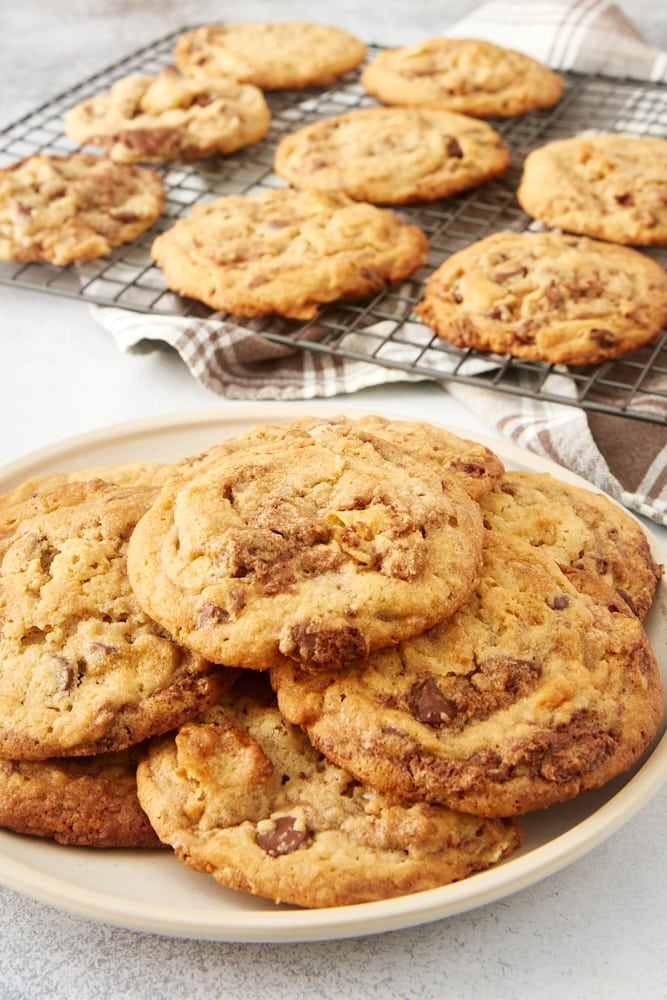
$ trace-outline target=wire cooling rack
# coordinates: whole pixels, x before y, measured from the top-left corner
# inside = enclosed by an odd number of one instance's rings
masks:
[[[407,281],[359,304],[337,303],[324,307],[316,320],[304,323],[273,317],[238,322],[272,341],[309,351],[373,362],[422,379],[463,384],[667,425],[667,329],[653,344],[614,361],[595,366],[569,368],[458,349],[439,338],[413,315],[413,306],[420,299],[428,276],[448,255],[497,230],[528,230],[534,223],[520,208],[515,196],[525,155],[538,145],[593,128],[642,135],[667,136],[667,85],[565,73],[563,96],[555,107],[508,119],[490,119],[512,150],[512,165],[504,175],[470,191],[435,202],[398,210],[403,219],[421,226],[430,240],[429,262]],[[166,207],[159,221],[135,241],[115,249],[110,256],[65,267],[0,262],[0,281],[30,289],[159,315],[208,316],[211,309],[167,290],[162,273],[149,256],[154,237],[190,211],[192,203],[234,193],[250,193],[285,184],[271,170],[276,143],[286,134],[314,120],[374,104],[352,72],[328,87],[266,93],[273,121],[266,139],[229,156],[189,164],[175,163],[157,167],[167,191]],[[82,99],[109,89],[115,80],[132,73],[154,74],[171,61],[174,44],[185,27],[141,49],[49,101],[0,132],[0,168],[35,152],[68,153],[77,148],[63,133],[64,112]],[[666,246],[644,251],[667,267]],[[380,50],[369,46],[369,60]]]

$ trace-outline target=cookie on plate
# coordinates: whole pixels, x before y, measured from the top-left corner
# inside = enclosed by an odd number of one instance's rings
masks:
[[[479,568],[482,534],[480,509],[453,476],[446,477],[385,440],[352,427],[322,428],[316,436],[290,434],[220,455],[218,461],[194,475],[166,483],[132,534],[128,551],[128,571],[132,587],[144,611],[184,644],[207,658],[231,666],[265,670],[288,657],[314,670],[332,667],[421,630],[452,613],[469,596]]]
[[[667,319],[667,274],[659,264],[638,250],[574,235],[545,232],[499,232],[482,239],[451,255],[431,275],[415,312],[442,337],[457,346],[547,362],[577,365],[594,364],[629,352],[657,338]]]
[[[280,710],[288,721],[303,728],[315,746],[330,760],[382,792],[439,803],[484,816],[517,815],[571,799],[582,791],[600,787],[632,766],[652,741],[663,713],[660,673],[642,623],[600,578],[596,598],[578,590],[550,557],[510,532],[487,530],[480,581],[469,601],[447,621],[388,650],[377,651],[365,661],[315,675],[289,663],[270,671]]]
[[[163,846],[137,799],[136,774],[137,763],[146,749],[141,745],[126,750],[87,757],[56,758],[26,761],[0,759],[0,826],[22,834],[55,840],[60,844],[101,848],[154,848]]]
[[[275,150],[274,171],[295,187],[343,192],[356,200],[398,205],[439,199],[476,186],[504,172],[510,164],[510,151],[501,136],[485,122],[452,112],[433,108],[372,107],[346,113],[317,121],[283,138]]]
[[[61,155],[37,153],[0,170],[0,260],[42,261],[61,266],[75,261],[108,255],[114,247],[134,239],[150,227],[160,216],[165,200],[164,186],[156,173],[148,168],[113,163],[110,159],[82,152]]]
[[[118,485],[150,485],[163,469],[163,462],[129,462],[92,465],[64,471],[56,471],[39,474],[21,482],[16,486],[0,495],[0,511],[6,507],[30,498],[36,494],[52,489],[65,483],[87,481],[93,479],[99,479]]]
[[[136,524],[156,495],[151,487],[122,487],[95,480],[65,484],[4,509],[0,514],[0,754],[7,759],[41,759],[64,756],[84,756],[123,749],[173,727],[213,701],[229,682],[229,673],[184,648],[142,612],[130,588],[126,571],[127,542]]]
[[[329,83],[358,66],[366,58],[366,44],[348,31],[322,24],[294,21],[213,24],[201,26],[185,33],[179,38],[174,51],[174,62],[187,75],[221,75],[268,90],[307,87]]]
[[[525,159],[517,196],[519,203],[526,213],[550,226],[620,244],[651,245],[667,243],[667,139],[654,136],[641,136],[604,133],[570,137],[550,142],[530,152]]]
[[[199,300],[213,308],[247,317],[275,313],[303,321],[315,317],[322,304],[342,299],[356,299],[384,290],[388,285],[409,275],[425,262],[428,251],[428,239],[419,227],[402,222],[392,211],[352,200],[340,193],[278,189],[251,195],[232,195],[194,206],[191,217],[181,219],[153,242],[152,255],[164,273],[170,289]]]
[[[360,80],[366,91],[386,105],[419,105],[446,109],[478,117],[496,116],[503,117],[518,115],[535,109],[550,107],[560,99],[563,87],[562,77],[541,63],[523,53],[481,40],[436,36],[417,44],[384,50],[362,70]]]
[[[651,609],[662,570],[653,558],[647,538],[639,522],[626,510],[601,493],[567,483],[548,474],[513,470],[506,472],[480,502],[486,525],[496,530],[510,531],[552,557],[575,585],[586,587],[588,576],[601,577],[643,622]]]
[[[67,112],[64,123],[66,134],[75,141],[103,148],[112,160],[126,163],[180,160],[192,161],[230,153],[262,139],[269,130],[271,116],[263,94],[258,88],[223,78],[190,78],[170,65],[154,76],[138,74],[117,80],[107,92],[84,99]]]
[[[210,875],[227,888],[305,907],[343,906],[403,895],[444,885],[503,860],[520,844],[522,833],[516,822],[465,816],[443,807],[406,801],[374,791],[323,759],[300,730],[283,720],[270,693],[242,690],[169,736],[152,742],[147,759],[138,768],[137,781],[140,800],[162,840],[173,848],[178,859],[188,867]]]

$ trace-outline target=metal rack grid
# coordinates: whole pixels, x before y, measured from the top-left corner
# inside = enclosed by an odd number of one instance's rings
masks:
[[[566,73],[563,96],[555,107],[508,119],[490,120],[512,150],[512,165],[504,175],[470,191],[435,202],[399,209],[401,217],[423,228],[432,246],[427,265],[401,284],[359,304],[335,303],[323,308],[316,320],[304,323],[273,317],[238,322],[269,340],[301,349],[371,362],[424,379],[464,384],[667,425],[667,329],[653,344],[611,362],[580,368],[568,368],[454,348],[419,321],[412,312],[428,276],[448,255],[499,229],[522,231],[535,225],[519,206],[515,196],[524,156],[540,144],[590,129],[662,136],[667,135],[667,85]],[[29,289],[160,315],[209,316],[210,308],[167,290],[162,273],[149,256],[153,238],[189,211],[192,203],[234,193],[249,193],[285,184],[272,171],[273,150],[282,136],[316,119],[374,104],[352,72],[329,87],[266,93],[272,116],[271,131],[262,142],[225,157],[193,163],[174,163],[156,167],[168,194],[161,220],[136,240],[114,250],[110,256],[65,267],[0,262],[0,281]],[[173,46],[185,27],[141,49],[49,101],[0,132],[0,168],[34,152],[67,153],[78,147],[63,134],[63,115],[80,100],[108,89],[115,80],[132,73],[154,74],[171,61]],[[667,247],[644,250],[667,267]],[[376,55],[379,47],[369,46],[369,60]]]

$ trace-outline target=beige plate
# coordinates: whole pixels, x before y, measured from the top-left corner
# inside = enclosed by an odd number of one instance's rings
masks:
[[[246,942],[297,942],[347,938],[415,926],[467,911],[518,891],[559,870],[595,847],[635,815],[667,781],[667,736],[663,725],[659,740],[633,771],[601,790],[525,818],[526,836],[522,848],[502,865],[449,886],[381,902],[312,911],[282,906],[220,888],[210,877],[188,871],[167,852],[94,850],[61,846],[0,831],[0,883],[40,901],[81,916],[140,931],[185,938]],[[348,407],[337,410],[318,404],[232,404],[224,407],[161,417],[114,426],[43,449],[0,469],[0,492],[42,472],[100,463],[134,460],[171,460],[197,451],[257,423],[276,423],[292,416],[356,411]],[[553,464],[508,444],[459,431],[464,437],[480,440],[498,453],[508,467],[546,472],[584,487],[587,483]],[[663,583],[646,625],[667,687],[667,598]],[[651,541],[656,560],[667,564],[667,550]]]

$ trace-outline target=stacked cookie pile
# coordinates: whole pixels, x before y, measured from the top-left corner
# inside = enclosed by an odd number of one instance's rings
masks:
[[[660,674],[643,625],[660,576],[639,523],[605,497],[539,474],[506,471],[495,452],[427,423],[340,415],[258,427],[169,465],[145,466],[138,463],[57,474],[23,484],[0,500],[0,823],[19,832],[97,846],[165,844],[188,867],[211,875],[225,887],[307,907],[339,906],[400,895],[450,883],[505,859],[522,843],[521,817],[599,787],[631,767],[653,741],[663,713]]]

